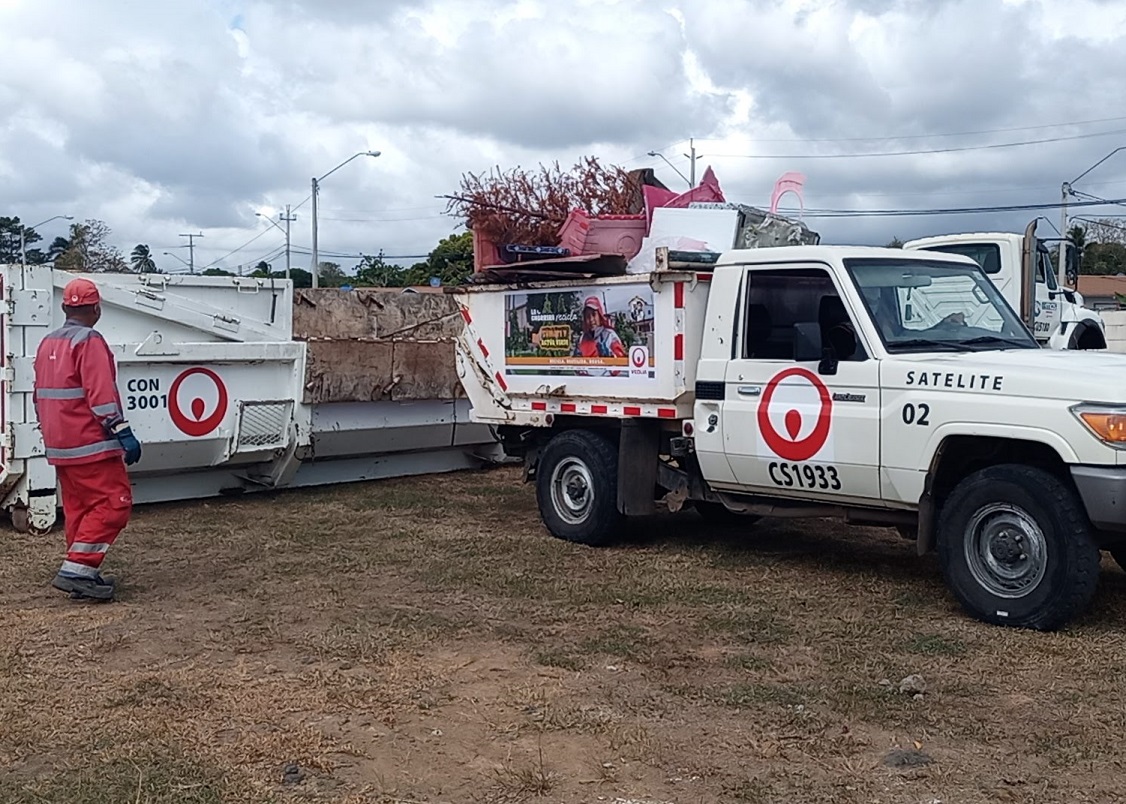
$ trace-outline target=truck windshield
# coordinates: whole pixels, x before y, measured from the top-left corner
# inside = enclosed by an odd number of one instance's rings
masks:
[[[892,353],[924,352],[939,349],[947,351],[970,351],[1039,347],[1027,329],[979,267],[942,261],[889,259],[850,259],[845,262],[888,351]]]

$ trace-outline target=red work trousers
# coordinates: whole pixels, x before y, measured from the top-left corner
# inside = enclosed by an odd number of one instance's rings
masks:
[[[65,575],[81,577],[93,577],[97,575],[106,552],[127,524],[131,513],[132,497],[130,482],[122,456],[115,454],[103,460],[89,463],[56,466],[64,513],[67,553],[60,572]]]

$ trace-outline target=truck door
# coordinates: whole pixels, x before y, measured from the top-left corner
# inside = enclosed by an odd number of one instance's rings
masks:
[[[727,365],[722,416],[725,448],[732,474],[742,490],[775,495],[871,501],[880,499],[880,404],[877,364],[855,323],[857,317],[823,265],[749,267],[745,276],[740,356]],[[799,323],[805,333],[817,335],[836,362],[835,368],[816,359],[794,360]]]
[[[1060,326],[1061,319],[1058,286],[1054,269],[1051,263],[1049,253],[1043,244],[1038,244],[1036,257],[1034,315],[1034,337],[1041,342],[1047,342]]]

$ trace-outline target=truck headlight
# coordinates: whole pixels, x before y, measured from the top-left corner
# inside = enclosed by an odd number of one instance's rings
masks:
[[[1079,405],[1071,408],[1072,413],[1101,441],[1115,447],[1126,448],[1126,408],[1112,407],[1102,407],[1087,405]]]

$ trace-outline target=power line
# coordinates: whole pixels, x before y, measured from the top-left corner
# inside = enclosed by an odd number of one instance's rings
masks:
[[[240,246],[213,261],[204,267],[204,269],[215,266],[219,262],[226,259],[236,253],[242,250],[263,236],[273,231],[273,228],[266,228]]]
[[[932,139],[1000,133],[1006,133],[1088,125],[1126,120],[1126,115],[1082,121],[1069,122],[958,132],[867,137],[821,138],[753,138],[745,141],[756,143],[795,143],[874,142],[919,139]],[[721,142],[725,141],[703,138],[702,142]]]
[[[1034,145],[1080,140],[1126,133],[1126,128],[1109,131],[1022,141],[969,146],[955,146],[944,148],[858,153],[830,154],[713,154],[712,158],[735,158],[760,160],[769,159],[840,159],[939,154],[1012,148]]]
[[[1121,202],[1112,201],[1081,191],[1071,189],[1071,194],[1078,197],[1083,197],[1097,202],[1101,202],[1109,205],[1122,206]]]
[[[394,218],[336,218],[319,216],[320,220],[326,220],[340,222],[362,223],[377,222],[407,222],[429,220],[448,217],[445,213],[420,217]]]
[[[1001,205],[993,206],[920,209],[886,209],[852,210],[814,209],[805,211],[805,218],[843,218],[919,216],[998,213],[1058,209],[1061,205],[1059,201],[1051,203]],[[1095,207],[1109,205],[1126,204],[1126,199],[1071,202],[1068,207]],[[782,213],[795,214],[800,210],[780,209]]]

